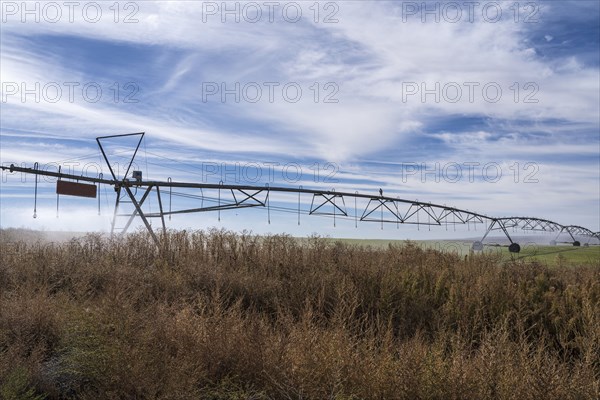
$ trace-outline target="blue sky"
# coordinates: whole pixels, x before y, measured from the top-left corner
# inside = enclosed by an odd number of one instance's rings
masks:
[[[95,136],[144,131],[148,133],[137,163],[153,179],[218,182],[225,162],[234,172],[224,180],[245,183],[245,173],[260,165],[259,184],[331,188],[368,193],[384,188],[385,194],[452,205],[496,216],[529,215],[600,230],[600,6],[597,0],[520,2],[481,2],[470,11],[464,2],[413,2],[360,1],[280,2],[271,10],[262,2],[228,2],[224,11],[222,1],[119,2],[116,16],[114,2],[81,2],[71,11],[63,3],[33,2],[2,2],[0,71],[2,84],[0,131],[2,164],[47,164],[72,159],[70,166],[107,173],[94,142]],[[2,175],[0,225],[52,230],[107,230],[112,193],[102,195],[103,215],[96,216],[97,205],[89,200],[61,199],[61,214],[57,220],[53,182],[41,182],[37,218],[32,220],[32,178]],[[220,226],[261,232],[320,233],[334,236],[425,237],[446,234],[369,226],[356,230],[352,221],[332,229],[331,220],[305,216],[299,228],[293,216],[275,213],[269,226],[264,210],[223,212],[220,223],[213,214],[172,219],[172,228]],[[122,163],[128,154],[127,143],[114,143],[110,150],[114,160]],[[296,203],[297,199],[284,196],[273,200],[281,205]],[[302,173],[299,179],[289,179],[290,166]],[[461,167],[462,177],[455,182],[456,165]],[[332,172],[335,180],[323,181]]]

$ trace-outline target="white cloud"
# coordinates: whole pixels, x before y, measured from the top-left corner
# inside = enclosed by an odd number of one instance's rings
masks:
[[[223,128],[207,129],[201,113],[181,125],[164,115],[141,116],[118,110],[115,105],[75,104],[20,104],[11,101],[11,106],[32,108],[32,112],[72,117],[94,128],[138,130],[151,126],[174,140],[216,150],[230,149],[238,144],[238,150],[283,149],[292,134],[304,144],[300,148],[294,142],[294,152],[316,153],[323,157],[341,159],[374,152],[401,143],[404,136],[416,132],[406,126],[422,127],[430,113],[480,115],[501,118],[556,118],[595,123],[600,89],[598,70],[582,67],[571,58],[564,63],[548,67],[537,55],[535,49],[522,45],[524,27],[509,20],[498,23],[455,23],[423,24],[417,18],[402,23],[402,16],[390,13],[390,3],[342,3],[338,23],[313,25],[306,23],[220,23],[218,15],[201,24],[201,4],[185,2],[143,2],[136,16],[141,22],[134,24],[116,24],[107,18],[94,25],[78,19],[74,24],[20,24],[17,32],[15,23],[6,25],[3,58],[3,77],[5,81],[76,80],[85,80],[84,72],[72,69],[55,59],[41,59],[27,50],[26,43],[12,38],[12,34],[68,34],[87,38],[179,47],[185,50],[184,57],[176,62],[170,76],[155,95],[170,93],[170,101],[186,106],[191,101],[199,102],[202,80],[208,78],[244,83],[256,80],[301,83],[304,91],[302,100],[294,105],[278,97],[274,105],[262,100],[259,104],[237,103],[223,105],[223,111],[278,125],[285,134],[278,138],[244,140],[246,133],[234,134]],[[197,74],[198,70],[207,67],[217,72],[202,56],[241,50],[245,53],[244,63],[220,66],[220,74]],[[314,93],[308,88],[314,83],[336,83],[338,104],[313,103]],[[440,84],[441,101],[436,102],[432,94],[421,99],[422,88],[434,88]],[[485,99],[487,93],[495,94],[495,87],[501,87],[502,97],[497,103]],[[302,32],[310,36],[315,29],[323,35],[316,43],[298,36]],[[415,95],[403,96],[409,83],[417,84],[420,92]],[[456,82],[463,92],[456,104],[445,99],[455,96]],[[474,102],[470,99],[468,82],[476,82]],[[494,84],[490,92],[482,93],[485,84]],[[336,53],[341,46],[350,54]],[[14,121],[5,117],[5,127]],[[515,81],[519,89],[517,102]]]
[[[598,66],[588,66],[575,56],[549,60],[527,41],[528,26],[514,21],[424,24],[417,18],[404,23],[396,5],[383,2],[339,2],[338,24],[312,23],[310,3],[303,3],[305,19],[301,22],[221,23],[218,15],[203,24],[200,2],[140,2],[135,24],[114,23],[109,17],[94,25],[79,19],[74,23],[2,23],[2,82],[82,82],[97,79],[83,67],[33,47],[36,35],[66,36],[165,49],[178,50],[159,63],[164,66],[148,84],[141,107],[134,108],[108,102],[92,103],[62,99],[58,103],[23,101],[14,97],[3,105],[2,132],[34,131],[44,136],[92,138],[98,134],[145,131],[154,138],[173,142],[173,146],[214,152],[319,158],[339,162],[376,157],[382,151],[403,147],[416,136],[441,139],[451,154],[431,154],[432,160],[471,159],[490,160],[572,155],[594,156],[598,150],[580,141],[569,143],[568,131],[556,129],[545,120],[562,120],[587,131],[597,130],[600,104],[600,82]],[[246,102],[221,104],[218,96],[203,104],[200,91],[205,80],[232,82],[297,82],[304,90],[302,99],[295,104],[279,98],[271,104],[264,96],[256,105]],[[475,208],[483,196],[509,210],[532,204],[541,185],[516,195],[514,186],[462,186],[441,184],[429,187],[411,186],[415,193],[429,193],[434,199],[458,192],[478,199],[466,204]],[[459,133],[446,130],[427,132],[432,119],[454,118],[458,116],[513,121],[513,135],[498,139],[491,128]],[[553,191],[555,187],[569,187],[569,193],[587,194],[597,172],[586,172],[585,178],[576,179],[576,167],[566,166],[570,173],[557,175],[543,191],[547,208],[537,205],[531,209],[556,213],[557,207],[572,204]],[[1,159],[45,162],[76,156],[79,152],[61,148],[33,148],[11,142],[2,148]],[[433,96],[403,95],[410,82],[432,88],[456,82],[464,90],[458,102],[432,101]],[[388,181],[390,187],[407,187],[392,174],[369,174],[353,170],[357,177]],[[480,88],[492,82],[504,90],[499,102],[485,101]],[[533,128],[518,123],[526,120],[552,139],[546,143],[525,137]],[[332,82],[339,90],[334,97],[339,103],[323,103],[323,97],[329,93],[322,85]],[[478,83],[475,100],[469,101],[467,82]],[[320,98],[316,103],[311,85],[319,82]],[[132,65],[141,75],[148,66]],[[178,152],[161,149],[161,153],[176,157]],[[364,185],[366,189],[376,190],[379,184]],[[519,98],[515,100],[515,81],[519,89]],[[528,95],[537,102],[524,102]],[[547,43],[554,38],[546,34]]]

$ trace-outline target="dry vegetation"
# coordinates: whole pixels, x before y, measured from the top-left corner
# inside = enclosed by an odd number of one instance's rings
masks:
[[[600,271],[599,267],[553,268],[526,262],[500,262],[498,256],[475,255],[464,257],[419,248],[409,243],[378,250],[313,238],[303,243],[284,236],[259,237],[214,231],[210,232],[170,232],[166,246],[159,254],[144,234],[135,234],[120,242],[91,235],[58,245],[12,243],[3,238],[0,243],[0,396],[9,399],[98,399],[102,398],[173,399],[599,399],[600,395]]]

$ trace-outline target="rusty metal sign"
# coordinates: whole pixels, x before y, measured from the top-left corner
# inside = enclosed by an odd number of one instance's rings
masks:
[[[96,185],[90,184],[86,184],[75,182],[63,180],[58,180],[57,182],[56,193],[62,195],[76,196],[81,197],[92,198],[96,198],[97,190]]]

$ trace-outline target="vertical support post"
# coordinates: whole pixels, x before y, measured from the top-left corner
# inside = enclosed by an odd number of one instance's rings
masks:
[[[300,226],[300,217],[301,203],[300,198],[301,194],[300,191],[302,190],[302,186],[299,186],[298,199],[298,226]]]
[[[395,200],[394,202],[394,205],[396,210],[397,222],[397,229],[399,229],[400,220],[400,216],[398,204]],[[397,198],[399,198],[398,196]]]
[[[36,172],[35,176],[35,180],[34,199],[34,212],[33,217],[34,219],[37,218],[37,200],[38,180],[38,175]],[[34,165],[34,170],[38,171],[37,170],[39,166],[38,162],[35,162]]]
[[[268,222],[269,226],[271,224],[270,213],[270,187],[268,183],[266,184],[267,190],[267,194],[266,198],[267,206],[268,218]]]
[[[428,215],[428,231],[431,231],[431,216],[430,212],[426,211],[426,212]],[[431,211],[431,207],[429,207],[429,211]]]
[[[357,196],[354,197],[355,203],[355,228],[357,228],[357,224],[358,220],[357,215]],[[358,191],[354,191],[356,192],[354,193],[358,195]]]
[[[113,239],[116,220],[119,207],[121,194],[121,187],[118,183],[116,189],[116,199],[113,216],[111,223],[111,239],[112,237]]]
[[[384,222],[383,223],[384,215],[383,204],[384,204],[382,200],[379,199],[380,204],[381,216],[381,230],[383,230]]]
[[[57,190],[56,207],[56,218],[59,218],[59,200],[60,196]],[[60,175],[61,171],[61,167],[59,164],[58,168],[58,172]],[[61,180],[61,178],[59,175],[58,180]]]
[[[101,199],[100,184],[98,184],[97,194],[98,200],[98,216],[102,215],[101,214]],[[99,179],[103,179],[103,173],[99,173]]]
[[[172,187],[170,184],[169,188],[169,221],[171,221],[172,202]],[[172,178],[170,177],[168,177],[167,181],[170,183],[172,182]]]
[[[223,182],[221,180],[219,184],[218,195],[218,220],[220,223],[221,219],[220,215],[221,197],[221,187],[223,184]]]
[[[448,212],[447,214],[448,208],[447,210],[445,203],[444,205],[444,209],[443,211],[447,213],[445,214],[441,214],[444,215],[445,229],[447,232],[448,230]]]
[[[336,197],[335,193],[335,189],[333,189],[333,208],[333,215],[334,229],[336,226],[336,206],[335,201]]]
[[[156,186],[157,195],[159,207],[161,222],[162,222],[163,236],[167,235],[166,234],[166,226],[164,216],[162,203],[160,191],[159,186]]]

